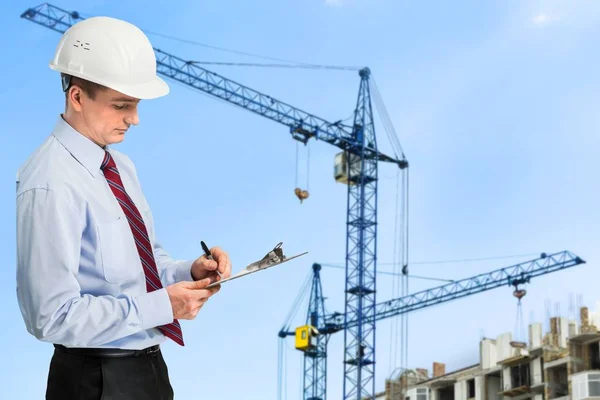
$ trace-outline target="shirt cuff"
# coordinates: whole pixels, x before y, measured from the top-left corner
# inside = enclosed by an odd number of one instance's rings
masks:
[[[172,308],[168,293],[165,288],[164,288],[135,297],[136,299],[141,317],[141,325],[142,329],[148,329],[171,323],[174,319]]]
[[[177,263],[175,277],[175,282],[188,281],[194,281],[191,272],[191,267],[194,261],[195,260],[189,260],[185,261],[181,261]]]

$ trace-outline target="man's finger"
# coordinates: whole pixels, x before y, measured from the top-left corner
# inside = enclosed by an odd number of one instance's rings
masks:
[[[219,263],[219,269],[224,278],[227,278],[231,276],[231,262],[229,258],[230,257],[225,257],[225,259],[223,263]]]
[[[220,272],[223,274],[227,272],[228,272],[228,268],[230,264],[230,261],[228,256],[224,256],[223,258],[224,258],[223,262],[219,262]]]
[[[222,250],[218,247],[214,247],[211,251],[214,255],[215,260],[218,262],[218,269],[222,274],[226,272],[227,271],[227,267],[230,262],[227,253]]]
[[[192,289],[203,289],[211,283],[211,279],[209,278],[205,278],[200,280],[194,281],[189,283],[189,287]]]
[[[206,289],[205,289],[208,293],[208,297],[209,297],[215,294],[220,291],[221,287],[221,285],[219,284],[216,285],[210,288]]]
[[[220,290],[221,286],[222,285],[216,285],[212,287],[207,289],[205,288],[193,291],[193,295],[198,299],[207,299],[218,292]]]
[[[207,270],[216,270],[218,266],[218,261],[216,260],[210,260],[206,258],[207,257],[203,255],[202,258],[202,267]]]
[[[228,257],[228,261],[226,271],[227,277],[231,276],[232,266],[231,260]]]
[[[220,275],[216,274],[210,274],[209,279],[211,280],[211,284],[220,281],[222,279]]]

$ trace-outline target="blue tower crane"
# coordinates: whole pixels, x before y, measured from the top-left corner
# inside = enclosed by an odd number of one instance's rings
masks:
[[[370,81],[370,69],[364,68],[359,71],[360,83],[353,124],[349,126],[338,123],[332,123],[205,69],[196,64],[155,48],[158,74],[174,80],[287,126],[293,138],[306,144],[311,138],[328,143],[342,150],[336,157],[335,180],[347,184],[346,284],[345,315],[353,316],[357,323],[347,323],[344,332],[345,355],[344,360],[344,399],[363,398],[375,392],[375,326],[377,227],[377,189],[379,161],[394,163],[401,169],[408,169],[408,162],[403,154],[397,158],[378,151],[371,104]],[[75,23],[84,19],[78,12],[69,12],[53,5],[45,3],[22,12],[21,17],[60,33],[64,32]]]
[[[585,263],[580,257],[568,251],[562,251],[550,255],[543,253],[535,259],[456,281],[377,304],[369,322],[377,321],[480,293],[504,286],[514,287],[516,293],[520,286],[530,282],[532,278],[567,269]],[[296,348],[304,352],[303,400],[326,400],[327,346],[331,334],[344,330],[361,323],[358,313],[344,314],[337,312],[326,314],[320,276],[321,264],[314,263],[306,324],[292,331],[287,323],[280,330],[279,337],[295,336],[296,340]]]
[[[360,82],[353,124],[349,126],[337,122],[332,123],[205,69],[196,64],[155,48],[158,74],[204,92],[279,123],[288,127],[292,138],[306,144],[311,139],[323,141],[342,150],[336,156],[335,180],[347,183],[347,210],[345,312],[325,315],[319,269],[316,265],[309,312],[307,336],[316,340],[317,351],[309,342],[310,351],[305,352],[305,400],[324,400],[326,383],[326,355],[327,337],[334,332],[344,331],[344,399],[359,399],[371,397],[375,392],[375,324],[378,320],[487,290],[506,284],[524,283],[533,277],[586,262],[568,252],[542,257],[545,261],[532,261],[528,267],[524,264],[482,275],[409,296],[376,304],[377,202],[378,161],[393,163],[405,171],[409,166],[404,154],[390,156],[378,151],[371,104],[370,69],[364,68],[359,71]],[[45,3],[22,12],[21,17],[62,34],[75,23],[83,19],[77,11],[70,12],[50,4]],[[280,337],[297,333],[282,330]]]

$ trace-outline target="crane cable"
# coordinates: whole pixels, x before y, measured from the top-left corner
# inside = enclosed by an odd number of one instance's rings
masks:
[[[265,67],[288,68],[323,69],[336,70],[358,71],[362,68],[354,66],[346,66],[315,64],[261,55],[253,53],[230,49],[223,47],[211,45],[193,40],[180,38],[175,36],[163,34],[155,31],[139,28],[148,35],[152,35],[164,38],[170,40],[192,45],[230,53],[234,54],[287,63],[288,64],[244,63],[222,62],[192,61],[193,63],[211,65],[242,66]],[[80,17],[87,19],[93,16],[79,12]]]
[[[397,240],[398,214],[399,188],[399,180],[397,175],[396,194],[396,200],[394,224],[394,234],[393,259],[395,263],[393,268],[394,278],[392,282],[392,296],[395,298],[399,297],[397,294],[396,288],[398,279],[398,263],[395,262],[396,260],[398,244]],[[393,362],[397,360],[397,348],[398,326],[398,316],[396,316],[390,325],[390,337],[389,341],[390,345],[389,358],[389,371],[388,375],[390,375],[395,366]]]
[[[455,280],[449,279],[439,278],[419,275],[407,274],[406,276],[409,278],[416,279],[427,280],[440,282],[451,283],[455,282]],[[381,271],[376,271],[376,274],[388,275],[393,276],[399,276],[403,273],[399,272]],[[339,269],[345,269],[345,266],[335,264],[319,263],[322,267],[329,267]],[[393,263],[393,265],[401,265],[397,263]]]
[[[372,74],[370,80],[373,87],[373,99],[377,110],[382,120],[383,126],[391,145],[396,158],[402,157],[402,159],[406,159],[405,158],[404,152],[399,139],[380,92]]]
[[[299,180],[299,150],[300,142],[296,140],[296,154],[295,177],[295,193],[301,203],[309,196],[309,191],[310,161],[310,144],[306,142],[305,147],[307,148],[306,173],[306,184],[305,189],[301,189],[298,182]]]
[[[250,63],[222,62],[190,60],[190,63],[202,65],[234,66],[251,67],[276,68],[285,68],[308,69],[321,69],[344,70],[350,70],[354,71],[359,70],[359,68],[353,67],[333,66],[327,65],[313,65],[309,64],[307,65],[285,64]]]
[[[404,285],[403,296],[408,296],[409,292],[408,267],[409,262],[408,257],[409,250],[408,246],[409,240],[409,220],[408,216],[409,206],[409,172],[408,168],[403,170],[403,174],[402,197],[403,201],[402,208],[402,226],[404,229],[402,239],[402,254],[403,258],[402,262]],[[404,330],[402,337],[404,349],[402,354],[404,355],[402,365],[404,369],[408,369],[408,348],[409,326],[409,313],[404,313],[403,316],[405,321]]]
[[[198,61],[193,61],[194,63],[210,65],[237,66],[267,67],[284,68],[324,69],[357,71],[361,69],[360,67],[352,66],[325,65],[319,64],[314,64],[261,55],[247,52],[229,49],[222,47],[207,44],[192,40],[179,38],[174,36],[162,34],[160,33],[148,30],[143,30],[145,33],[184,43],[230,53],[240,55],[275,61],[283,62],[288,64],[246,63],[222,62]]]
[[[394,297],[404,297],[409,294],[408,256],[408,169],[402,169],[402,179],[398,170],[397,174],[396,197],[393,258],[394,264],[394,272],[393,289]],[[390,332],[390,346],[389,359],[390,374],[395,362],[399,361],[401,370],[406,370],[408,362],[408,313],[402,313],[392,321]],[[374,77],[370,75],[374,103],[393,151],[396,158],[406,159],[401,144]],[[398,360],[398,341],[400,341],[400,360]],[[398,319],[400,319],[400,332],[398,332]],[[398,268],[401,268],[401,274],[398,274]]]
[[[430,265],[439,264],[458,263],[475,262],[484,261],[505,259],[512,258],[518,258],[534,256],[539,256],[540,253],[525,253],[521,254],[516,254],[500,256],[495,256],[475,258],[458,259],[436,260],[413,261],[410,265]],[[392,266],[396,265],[400,265],[396,262],[378,262],[377,266],[388,265]],[[336,267],[344,264],[342,263],[320,263],[320,265],[327,266],[332,266]],[[378,273],[389,274],[393,274],[390,272],[386,272],[378,271]],[[430,279],[436,279],[435,277]]]
[[[400,260],[394,266],[395,278],[393,282],[393,291],[395,298],[408,296],[409,292],[408,249],[408,170],[403,170],[401,180],[399,171],[398,175],[396,191],[396,203],[394,237],[394,259]],[[395,318],[391,325],[390,336],[390,345],[391,347],[389,365],[391,375],[391,370],[396,366],[395,362],[399,362],[402,372],[407,368],[408,360],[408,313],[403,313]],[[400,359],[398,359],[398,342],[400,342],[399,347]],[[398,328],[398,318],[400,318],[400,331]],[[400,278],[396,278],[399,274]]]
[[[397,177],[394,246],[394,272],[397,272],[397,268],[402,268],[400,279],[395,278],[393,282],[393,290],[396,297],[406,297],[409,293],[408,256],[408,183],[408,167],[402,170],[402,188],[399,187],[400,180],[398,171]],[[400,367],[402,372],[408,368],[408,340],[409,328],[408,313],[401,313],[392,323],[390,334],[390,371],[394,364],[392,360],[392,348],[394,355],[394,360],[398,362],[398,341],[400,341]],[[370,79],[373,89],[373,99],[394,154],[396,158],[406,159],[401,144],[374,77],[371,74]],[[396,257],[400,246],[399,255],[400,262],[397,262]],[[398,318],[400,318],[400,333],[398,333]],[[406,389],[403,384],[401,389],[403,394]]]

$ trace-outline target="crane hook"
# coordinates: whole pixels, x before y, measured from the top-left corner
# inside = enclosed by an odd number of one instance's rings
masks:
[[[296,195],[299,199],[301,203],[310,196],[307,190],[301,190],[299,187],[295,188],[295,193]]]
[[[526,294],[527,293],[525,289],[515,289],[514,293],[513,291],[513,296],[517,298],[520,301]]]

